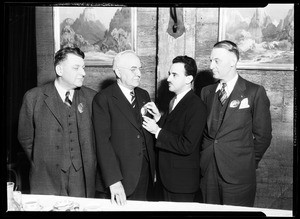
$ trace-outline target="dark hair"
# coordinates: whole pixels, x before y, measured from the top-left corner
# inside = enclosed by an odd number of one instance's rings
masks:
[[[54,67],[55,67],[61,62],[65,60],[68,54],[73,54],[78,56],[82,58],[83,60],[85,56],[84,52],[82,52],[79,48],[75,47],[65,47],[56,52],[54,59]]]
[[[184,64],[185,72],[185,73],[187,76],[192,75],[193,77],[193,81],[197,73],[197,67],[196,63],[194,59],[185,55],[186,56],[178,56],[174,58],[172,62],[173,64],[176,63],[182,63]]]
[[[238,48],[236,44],[228,40],[222,40],[224,41],[217,42],[214,46],[214,48],[223,48],[235,54],[237,58],[238,61],[239,59],[239,52]]]

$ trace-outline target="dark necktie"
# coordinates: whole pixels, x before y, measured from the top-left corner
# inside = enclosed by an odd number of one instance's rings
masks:
[[[169,112],[170,114],[173,109],[174,103],[176,99],[176,94],[171,100],[169,104]]]
[[[224,103],[225,103],[227,98],[227,94],[225,90],[225,87],[228,85],[226,83],[222,83],[222,88],[221,88],[219,93],[218,96],[219,99],[222,105],[224,105]]]
[[[70,93],[68,90],[65,95],[65,104],[69,106],[70,108],[72,104],[72,101],[69,99]]]
[[[130,91],[131,99],[131,104],[134,109],[136,105],[136,100],[134,91]]]

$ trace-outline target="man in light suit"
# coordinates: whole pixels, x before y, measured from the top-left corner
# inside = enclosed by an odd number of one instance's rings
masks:
[[[162,185],[164,201],[191,202],[195,201],[197,191],[199,190],[200,178],[200,143],[204,126],[205,128],[207,114],[205,105],[199,97],[192,91],[192,84],[197,72],[197,66],[195,60],[187,56],[177,56],[172,62],[169,72],[169,76],[167,80],[169,87],[169,91],[174,92],[175,96],[170,102],[170,110],[161,117],[156,105],[152,102],[146,105],[150,114],[154,115],[154,120],[144,115],[143,127],[155,135],[156,139],[156,147],[158,150],[158,170]]]
[[[93,128],[91,118],[92,108],[92,99],[97,92],[82,85],[85,76],[84,65],[84,54],[79,48],[73,48],[67,47],[58,51],[55,55],[54,66],[56,73],[56,77],[55,81],[32,89],[26,92],[23,99],[23,103],[20,111],[18,131],[18,138],[29,159],[31,164],[30,177],[30,190],[32,194],[41,194],[86,197],[94,197],[95,193],[96,160]]]
[[[138,87],[140,83],[141,75],[141,63],[139,58],[132,50],[127,50],[117,54],[114,59],[113,64],[113,69],[116,75],[117,82],[102,90],[94,97],[93,104],[93,121],[96,139],[97,156],[99,167],[98,181],[96,187],[97,193],[97,197],[111,198],[112,203],[116,203],[120,205],[126,204],[126,200],[147,200],[148,186],[152,186],[154,181],[155,161],[153,145],[153,135],[146,130],[142,128],[142,117],[141,110],[143,105],[151,100],[147,91]]]
[[[239,59],[239,52],[235,43],[225,40],[215,44],[211,53],[210,60],[211,62],[210,67],[213,73],[214,78],[219,79],[219,83],[204,87],[201,92],[201,98],[207,106],[209,115],[206,128],[203,135],[203,139],[200,164],[202,177],[201,182],[201,187],[204,203],[231,205],[248,206],[254,206],[256,187],[256,170],[260,161],[270,144],[272,136],[271,129],[270,103],[265,90],[262,86],[249,82],[238,75],[236,68],[237,63]]]

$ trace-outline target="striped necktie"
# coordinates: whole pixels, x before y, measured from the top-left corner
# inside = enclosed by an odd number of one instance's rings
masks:
[[[72,102],[69,98],[70,94],[70,91],[67,91],[65,95],[65,104],[69,106],[70,108],[72,104]]]
[[[173,111],[175,101],[177,96],[175,95],[171,100],[169,104],[169,113],[171,113],[172,109]]]
[[[219,93],[218,94],[218,98],[220,101],[223,106],[226,101],[227,99],[227,94],[225,90],[225,88],[227,85],[226,83],[222,83],[222,88],[221,88]]]
[[[136,105],[136,100],[134,91],[132,91],[134,90],[130,91],[131,99],[131,104],[134,109]]]

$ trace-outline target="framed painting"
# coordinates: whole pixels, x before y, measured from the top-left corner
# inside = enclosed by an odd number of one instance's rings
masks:
[[[66,46],[78,46],[85,54],[85,62],[86,66],[111,66],[114,57],[117,53],[127,49],[136,50],[136,8],[128,7],[66,7],[62,7],[53,7],[55,52]]]
[[[240,59],[237,66],[240,69],[259,69],[282,70],[294,70],[294,4],[269,4],[263,8],[220,8],[219,25],[219,40],[229,40],[234,42],[238,45],[240,53]]]

